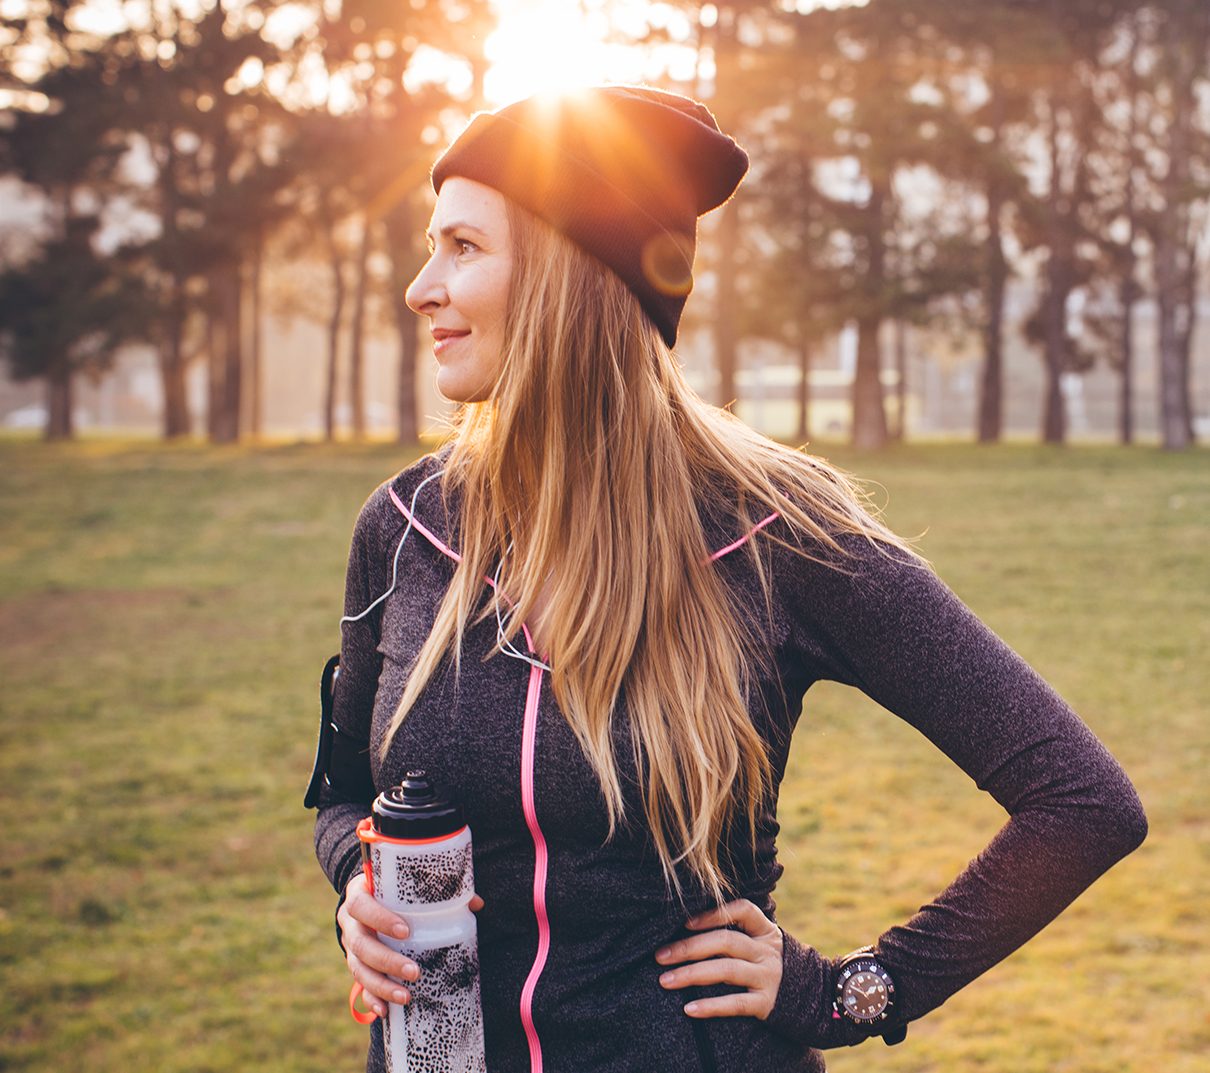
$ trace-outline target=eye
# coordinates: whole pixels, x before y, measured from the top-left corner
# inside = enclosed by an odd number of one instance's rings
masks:
[[[479,247],[473,242],[464,238],[459,238],[455,237],[454,242],[460,254],[465,254],[477,251]]]

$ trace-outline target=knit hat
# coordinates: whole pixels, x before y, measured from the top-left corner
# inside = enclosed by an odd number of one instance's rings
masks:
[[[438,193],[445,179],[458,175],[492,187],[544,220],[613,270],[630,288],[669,346],[674,346],[681,312],[691,288],[697,217],[724,203],[736,189],[749,166],[746,152],[720,130],[708,108],[683,96],[641,86],[606,85],[559,95],[530,97],[494,112],[477,114],[433,166],[432,183]]]

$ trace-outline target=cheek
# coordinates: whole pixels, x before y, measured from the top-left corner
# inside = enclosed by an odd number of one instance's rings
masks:
[[[485,286],[481,296],[481,319],[493,336],[503,336],[504,326],[508,308],[510,271],[502,271],[494,274],[490,281],[485,281]]]
[[[489,397],[497,374],[500,361],[499,340],[493,338],[495,333],[484,333],[473,349],[468,348],[439,362],[436,377],[437,390],[448,400],[461,403],[482,401]]]

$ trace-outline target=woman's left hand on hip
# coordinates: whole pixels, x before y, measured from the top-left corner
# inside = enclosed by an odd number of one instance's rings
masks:
[[[660,984],[668,989],[723,983],[748,988],[743,992],[695,1000],[685,1007],[686,1013],[693,1017],[751,1016],[764,1020],[774,1007],[782,976],[783,934],[751,901],[740,899],[690,918],[685,927],[702,933],[670,944],[656,952],[656,959],[661,965],[674,966],[660,976]],[[727,924],[738,924],[743,932],[726,928]]]

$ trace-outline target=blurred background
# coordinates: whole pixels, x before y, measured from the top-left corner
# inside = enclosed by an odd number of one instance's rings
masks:
[[[391,437],[410,444],[447,413],[431,387],[431,357],[401,296],[422,259],[432,159],[472,113],[537,91],[608,80],[650,82],[704,99],[753,157],[752,173],[734,200],[706,220],[680,354],[699,391],[774,436],[846,438],[864,448],[907,437],[1156,440],[1176,450],[1210,433],[1210,11],[1204,0],[988,0],[742,0],[730,3],[609,0],[0,0],[0,346],[0,424],[63,438],[85,429],[211,439]]]
[[[344,1008],[349,980],[332,929],[335,898],[315,863],[303,798],[318,726],[319,671],[338,643],[345,560],[357,510],[375,486],[435,444],[449,412],[433,392],[429,341],[401,297],[422,259],[432,159],[472,113],[534,92],[608,80],[647,81],[704,99],[752,155],[752,172],[734,199],[702,222],[697,275],[677,348],[694,385],[766,433],[820,452],[868,483],[892,528],[913,537],[947,583],[1073,705],[1136,781],[1152,824],[1149,840],[1017,954],[913,1026],[906,1044],[829,1054],[833,1073],[1203,1073],[1210,1050],[1210,818],[1204,791],[1210,755],[1210,464],[1210,250],[1210,4],[1203,0],[745,0],[728,3],[616,0],[0,0],[0,1072],[215,1073],[255,1069],[318,1073],[364,1068],[365,1034]],[[916,733],[854,690],[824,682],[810,689],[780,797],[778,921],[831,957],[866,943],[932,898],[998,830],[1004,813]],[[893,807],[852,808],[856,777]]]

